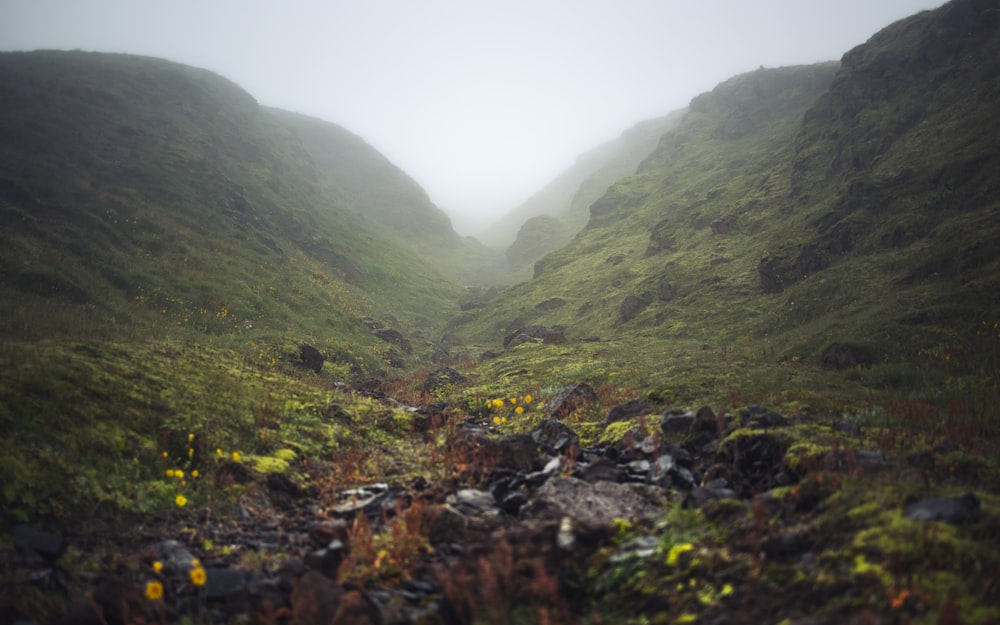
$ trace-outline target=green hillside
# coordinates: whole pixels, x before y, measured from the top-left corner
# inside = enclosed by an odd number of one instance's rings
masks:
[[[428,261],[444,275],[463,284],[479,284],[492,282],[502,270],[502,259],[496,251],[490,250],[474,239],[460,236],[454,231],[447,215],[433,204],[417,183],[358,136],[332,123],[285,111],[271,111],[292,128],[316,165],[321,189],[337,204],[363,217],[369,227],[383,231],[399,247],[410,249]]]
[[[997,122],[996,20],[974,21],[975,11],[960,4],[894,24],[835,64],[765,69],[738,76],[695,98],[680,126],[666,135],[635,176],[621,180],[591,207],[590,223],[570,244],[535,264],[535,278],[495,297],[462,327],[468,336],[494,349],[524,325],[562,326],[570,339],[602,337],[606,342],[534,347],[535,354],[507,352],[511,369],[559,353],[588,362],[591,375],[650,387],[672,387],[687,399],[738,392],[769,395],[837,391],[841,400],[886,391],[936,395],[927,385],[944,384],[949,375],[980,375],[976,333],[998,321],[997,136],[984,130]],[[821,352],[834,343],[853,345],[858,359],[874,366],[832,379],[820,366]]]
[[[358,317],[392,315],[405,325],[427,325],[453,302],[457,290],[417,255],[396,249],[345,206],[324,196],[316,168],[303,146],[284,125],[237,86],[209,72],[148,58],[73,52],[4,53],[0,58],[2,124],[0,202],[5,226],[0,234],[0,280],[3,332],[7,337],[78,336],[141,337],[169,334],[182,327],[209,334],[257,334],[344,335],[363,342],[369,339]]]
[[[68,52],[0,53],[0,580],[0,621],[41,623],[628,623],[992,623],[1000,616],[1000,470],[1000,135],[1000,15],[995,0],[958,0],[893,24],[833,63],[758,69],[701,94],[634,171],[587,204],[588,222],[568,243],[532,264],[531,278],[510,288],[481,283],[493,262],[482,246],[459,237],[413,181],[353,134],[332,124],[262,107],[235,84],[204,70],[137,56]],[[537,251],[557,237],[565,222],[543,214],[530,220],[521,242]]]
[[[656,147],[662,135],[677,125],[686,110],[682,109],[660,118],[646,120],[631,127],[614,140],[605,143],[580,156],[572,166],[522,204],[510,211],[506,216],[478,236],[495,246],[508,243],[505,253],[510,271],[507,283],[530,278],[533,264],[546,254],[565,246],[588,222],[590,205],[604,195],[608,187],[619,179],[633,174],[638,166]]]

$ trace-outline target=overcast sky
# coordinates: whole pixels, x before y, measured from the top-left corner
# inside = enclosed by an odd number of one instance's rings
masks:
[[[924,9],[942,5],[942,0],[331,0],[0,0],[0,50],[79,49],[151,55],[210,69],[238,83],[262,103],[316,116],[343,126],[362,137],[419,182],[437,205],[449,213],[458,231],[473,234],[527,198],[572,164],[579,154],[614,137],[640,120],[667,114],[731,76],[763,65],[770,67],[837,59],[889,23]]]

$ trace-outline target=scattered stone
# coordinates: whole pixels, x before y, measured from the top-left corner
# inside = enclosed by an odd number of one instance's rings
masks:
[[[404,352],[408,354],[412,353],[412,344],[398,330],[391,328],[378,328],[372,332],[375,336],[384,341],[397,346],[401,348]]]
[[[863,353],[860,349],[841,343],[833,343],[823,351],[820,357],[821,366],[826,369],[841,370],[859,367],[870,368],[872,364],[871,357]]]
[[[695,421],[695,413],[691,411],[686,411],[670,410],[662,416],[660,422],[661,430],[666,434],[685,434],[690,432]]]
[[[423,387],[425,391],[433,393],[435,391],[447,385],[460,384],[464,383],[468,380],[464,375],[452,368],[445,367],[437,369],[429,373],[425,379]]]
[[[634,558],[643,559],[648,558],[654,555],[660,546],[660,538],[656,536],[648,535],[634,538],[621,544],[613,554],[609,558],[610,562],[616,564]]]
[[[535,308],[540,311],[551,311],[560,308],[566,304],[565,300],[558,297],[553,297],[537,304]]]
[[[980,515],[980,500],[972,493],[967,493],[959,497],[951,498],[935,498],[921,500],[904,506],[904,516],[910,520],[919,521],[937,521],[952,524],[960,524],[973,521]]]
[[[579,407],[585,406],[598,402],[598,397],[592,387],[585,382],[576,382],[566,386],[554,395],[545,405],[543,410],[555,419],[563,419]]]
[[[305,561],[306,565],[313,570],[321,572],[323,575],[331,579],[338,579],[338,572],[341,564],[347,556],[349,551],[345,543],[338,539],[335,539],[326,546],[320,549],[315,550],[307,555]]]
[[[531,435],[532,439],[546,453],[557,455],[570,452],[575,449],[579,450],[579,438],[573,430],[563,423],[554,419],[545,419],[540,423],[538,428]]]
[[[622,421],[642,415],[649,414],[652,410],[647,400],[641,398],[623,402],[612,407],[609,412],[606,422],[611,423]]]
[[[299,346],[299,350],[300,366],[310,369],[317,373],[321,372],[325,359],[324,355],[318,349],[311,345],[305,344]]]
[[[696,413],[693,425],[693,431],[700,432],[716,433],[719,429],[719,419],[710,406],[703,406]]]
[[[54,564],[66,550],[67,543],[61,535],[41,530],[26,524],[19,524],[14,529],[14,543],[17,548],[32,551],[37,554],[50,565]]]
[[[503,341],[503,347],[506,349],[511,349],[523,343],[535,340],[543,340],[548,330],[545,326],[539,325],[530,325],[521,327],[506,336]]]
[[[231,600],[238,597],[246,591],[248,577],[246,572],[226,567],[211,567],[205,569],[206,579],[202,592],[206,600]]]
[[[565,517],[572,518],[579,525],[607,527],[615,518],[626,518],[632,520],[644,520],[658,517],[666,500],[665,491],[657,487],[632,483],[617,483],[602,481],[591,483],[572,477],[550,479],[541,486],[520,512],[523,518],[560,520]]]
[[[618,323],[623,324],[628,322],[635,318],[640,312],[648,306],[651,302],[649,298],[645,296],[639,296],[631,294],[625,297],[619,308],[619,318]]]

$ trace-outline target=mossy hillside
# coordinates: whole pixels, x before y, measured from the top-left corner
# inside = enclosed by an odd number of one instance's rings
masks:
[[[425,262],[388,242],[349,211],[323,196],[312,159],[288,128],[235,85],[208,72],[144,57],[73,52],[5,53],[2,58],[5,138],[0,154],[5,166],[0,206],[5,222],[0,274],[4,291],[4,332],[18,337],[56,335],[148,336],[178,325],[213,334],[244,331],[349,332],[358,315],[393,316],[402,323],[432,324],[460,291]]]
[[[487,284],[493,282],[502,270],[502,259],[496,251],[487,248],[474,239],[458,235],[453,229],[449,217],[431,202],[426,193],[418,184],[361,138],[332,123],[286,111],[270,109],[273,114],[292,129],[316,165],[319,186],[331,201],[362,217],[367,226],[384,234],[397,246],[410,250],[427,261],[441,273],[462,284]]]
[[[408,436],[412,416],[340,389],[336,383],[349,379],[349,367],[328,363],[319,374],[301,367],[295,346],[253,343],[241,350],[221,345],[182,342],[70,343],[48,341],[13,345],[1,353],[5,381],[0,391],[4,522],[53,517],[74,526],[92,512],[105,521],[123,513],[153,513],[174,507],[175,481],[164,477],[165,469],[200,470],[203,482],[192,482],[184,493],[193,505],[206,505],[212,496],[213,470],[236,451],[248,466],[264,473],[285,470],[305,460],[317,467],[364,447],[390,445],[405,450],[400,440]],[[359,361],[375,359],[360,353],[355,355]],[[320,345],[330,352],[338,347]]]
[[[682,125],[668,134],[637,174],[611,187],[586,228],[571,244],[540,261],[539,276],[498,296],[462,331],[487,344],[524,324],[565,325],[570,336],[644,336],[648,342],[694,340],[745,358],[763,347],[779,360],[814,364],[824,348],[834,342],[849,343],[873,356],[871,373],[860,375],[877,390],[926,393],[929,385],[943,381],[931,354],[978,351],[973,333],[995,321],[997,196],[990,180],[994,136],[982,132],[996,113],[978,94],[996,88],[981,60],[995,58],[992,20],[979,22],[956,48],[940,38],[963,25],[950,7],[906,20],[846,56],[843,64],[758,71],[737,77],[695,100]],[[622,319],[620,306],[630,294],[649,304],[632,319]],[[960,367],[963,376],[994,377],[995,368],[976,371]],[[567,302],[559,309],[535,307],[554,296]],[[936,59],[928,69],[921,64],[927,54]],[[897,47],[892,34],[906,31]]]

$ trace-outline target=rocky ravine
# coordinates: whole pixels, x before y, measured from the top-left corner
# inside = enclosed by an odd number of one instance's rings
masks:
[[[53,618],[68,623],[239,623],[352,624],[660,622],[748,623],[753,622],[996,622],[1000,557],[989,547],[1000,533],[997,489],[983,478],[984,464],[950,442],[917,452],[904,452],[855,423],[824,421],[807,411],[786,416],[759,406],[718,414],[711,409],[658,411],[642,399],[614,407],[606,417],[624,428],[618,443],[583,448],[568,418],[574,407],[595,399],[589,385],[570,385],[545,405],[545,417],[531,433],[505,434],[476,417],[453,419],[446,403],[414,408],[414,437],[449,432],[442,457],[448,477],[431,480],[418,475],[405,483],[364,483],[327,494],[319,467],[298,466],[297,473],[260,476],[234,462],[225,468],[229,480],[246,485],[242,498],[226,513],[178,511],[175,517],[121,528],[124,546],[101,555],[101,572],[69,574],[60,561],[71,538],[26,524],[15,529],[15,549],[1,554],[5,580],[0,611],[3,620],[30,623]],[[69,605],[62,617],[44,604]],[[76,545],[76,549],[109,549],[105,546]]]

